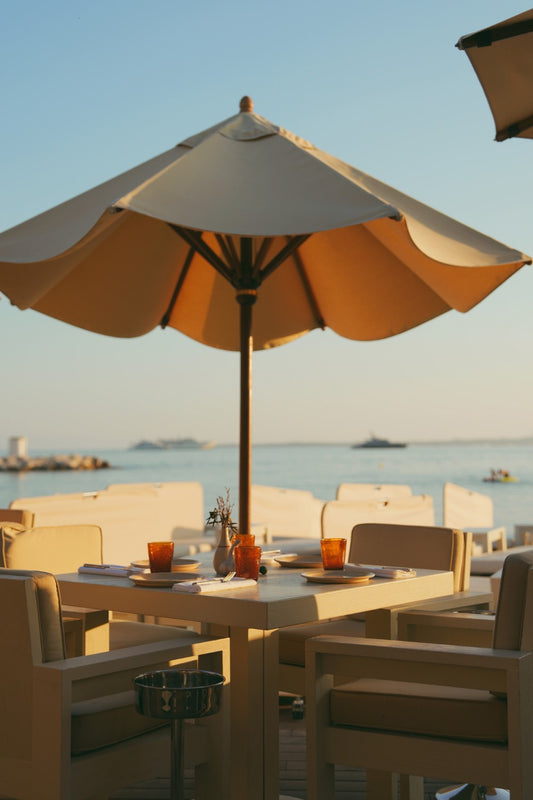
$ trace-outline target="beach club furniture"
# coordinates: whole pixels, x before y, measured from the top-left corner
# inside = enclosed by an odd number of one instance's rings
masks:
[[[175,555],[184,555],[204,549],[211,549],[212,544],[204,535],[203,487],[198,482],[167,482],[148,484],[114,484],[101,491],[83,493],[61,494],[30,498],[19,498],[10,504],[10,509],[27,509],[35,513],[35,523],[40,526],[72,524],[95,524],[103,530],[103,559],[105,563],[123,564],[146,557],[146,544],[148,540],[175,540]]]
[[[388,499],[394,497],[407,497],[412,496],[412,489],[407,485],[395,484],[347,483],[342,483],[338,485],[336,492],[336,500],[382,499]]]
[[[352,563],[446,570],[453,571],[453,593],[430,604],[422,603],[422,607],[435,610],[458,609],[480,605],[485,607],[489,602],[491,593],[469,592],[470,570],[471,534],[445,528],[424,526],[368,523],[354,526],[351,537],[351,544],[347,562]],[[375,636],[382,638],[398,638],[398,614],[403,609],[387,606],[372,614],[370,625],[368,616],[360,614],[322,621],[318,623],[287,627],[280,631],[279,655],[280,685],[284,691],[299,695],[305,694],[305,647],[307,639],[318,635]]]
[[[341,537],[349,540],[353,526],[362,523],[389,523],[409,525],[418,525],[435,526],[435,519],[433,499],[430,495],[415,495],[417,496],[394,497],[387,499],[335,500],[325,503],[322,511],[321,532],[322,538],[334,538]]]
[[[10,508],[8,509],[0,509],[0,525],[4,523],[14,523],[19,524],[24,528],[28,528],[32,526],[34,522],[34,515],[30,510],[15,508]]]
[[[321,535],[321,515],[324,502],[316,497],[309,491],[253,484],[251,490],[251,514],[253,523],[262,523],[268,528],[268,536],[270,541],[280,538],[297,538],[319,539]]]
[[[228,639],[196,636],[146,644],[117,651],[66,659],[65,655],[59,591],[55,577],[46,573],[0,569],[0,628],[2,640],[0,673],[0,795],[18,800],[80,800],[87,798],[102,800],[125,785],[167,774],[169,769],[168,725],[161,728],[162,721],[145,717],[135,712],[133,678],[149,669],[173,667],[210,668],[229,676]],[[226,797],[229,736],[227,702],[220,713],[188,728],[185,755],[188,766],[196,768],[196,796],[211,800],[215,797]]]
[[[474,555],[495,550],[507,550],[506,530],[504,526],[494,528],[493,507],[493,500],[488,496],[465,488],[446,481],[443,488],[443,525],[447,527],[455,527],[472,531],[473,537]]]
[[[367,769],[367,799],[395,797],[390,773],[401,773],[402,798],[423,798],[422,776],[437,779],[445,774],[453,781],[507,788],[514,800],[530,798],[533,781],[533,716],[530,709],[533,680],[533,554],[510,554],[505,563],[492,645],[489,649],[412,642],[320,637],[309,639],[306,646],[307,691],[308,773],[307,791],[309,800],[331,800],[333,796],[333,768],[336,763]],[[342,685],[335,685],[335,676],[342,676]]]
[[[136,585],[124,577],[101,578],[96,575],[74,574],[57,576],[62,596],[67,603],[194,620],[210,628],[209,632],[216,634],[222,625],[225,633],[229,629],[231,658],[231,678],[232,800],[272,800],[279,797],[279,731],[278,630],[288,625],[328,619],[336,615],[365,611],[371,616],[374,610],[453,594],[453,574],[449,571],[417,570],[417,576],[407,581],[393,581],[377,578],[361,584],[327,585],[305,580],[298,569],[271,568],[253,587],[235,588],[227,583],[220,592],[198,593]],[[212,554],[199,554],[205,570],[212,564]]]
[[[102,531],[97,525],[66,525],[35,527],[24,531],[20,525],[14,524],[0,526],[1,554],[0,565],[9,569],[36,570],[57,574],[76,571],[83,563],[102,564]],[[63,606],[64,620],[79,619],[81,626],[81,648],[77,654],[87,654],[122,648],[153,641],[180,637],[192,633],[175,627],[178,621],[172,620],[174,627],[140,621],[140,617],[125,619],[109,619],[108,609]],[[187,626],[183,620],[182,626]]]

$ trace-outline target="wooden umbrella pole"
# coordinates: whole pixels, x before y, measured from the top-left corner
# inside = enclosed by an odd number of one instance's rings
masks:
[[[237,293],[237,299],[240,304],[240,430],[239,453],[239,531],[244,534],[250,534],[251,510],[251,413],[253,340],[252,329],[252,308],[256,298],[256,290],[242,290]]]

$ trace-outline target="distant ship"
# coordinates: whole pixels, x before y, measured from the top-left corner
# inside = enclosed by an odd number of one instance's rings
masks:
[[[388,441],[390,440],[374,437],[376,436],[371,436],[369,439],[363,442],[352,445],[352,448],[363,448],[367,449],[382,448],[403,448],[407,447],[407,443],[393,442]]]
[[[214,447],[216,443],[213,441],[207,441],[201,442],[192,438],[184,438],[180,439],[169,439],[147,440],[142,440],[132,446],[131,449],[138,450],[162,450],[185,449],[209,449]]]

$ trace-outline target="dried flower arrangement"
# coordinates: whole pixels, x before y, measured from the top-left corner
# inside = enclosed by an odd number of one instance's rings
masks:
[[[221,495],[216,498],[216,506],[210,511],[206,520],[206,525],[211,526],[215,526],[219,525],[227,528],[233,533],[237,533],[237,526],[233,521],[231,516],[234,506],[234,505],[230,500],[230,490],[226,487],[226,496],[224,497]]]

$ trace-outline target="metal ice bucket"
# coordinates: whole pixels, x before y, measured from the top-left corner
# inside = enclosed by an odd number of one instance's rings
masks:
[[[189,719],[202,717],[217,713],[220,707],[224,677],[217,673],[196,669],[165,669],[142,674],[134,679],[136,707],[140,714],[155,718],[180,719]]]
[[[183,720],[204,717],[217,713],[220,709],[224,679],[221,674],[199,669],[182,669],[177,668],[159,670],[139,675],[134,680],[136,710],[145,716],[171,720],[171,800],[184,800],[183,728]]]

